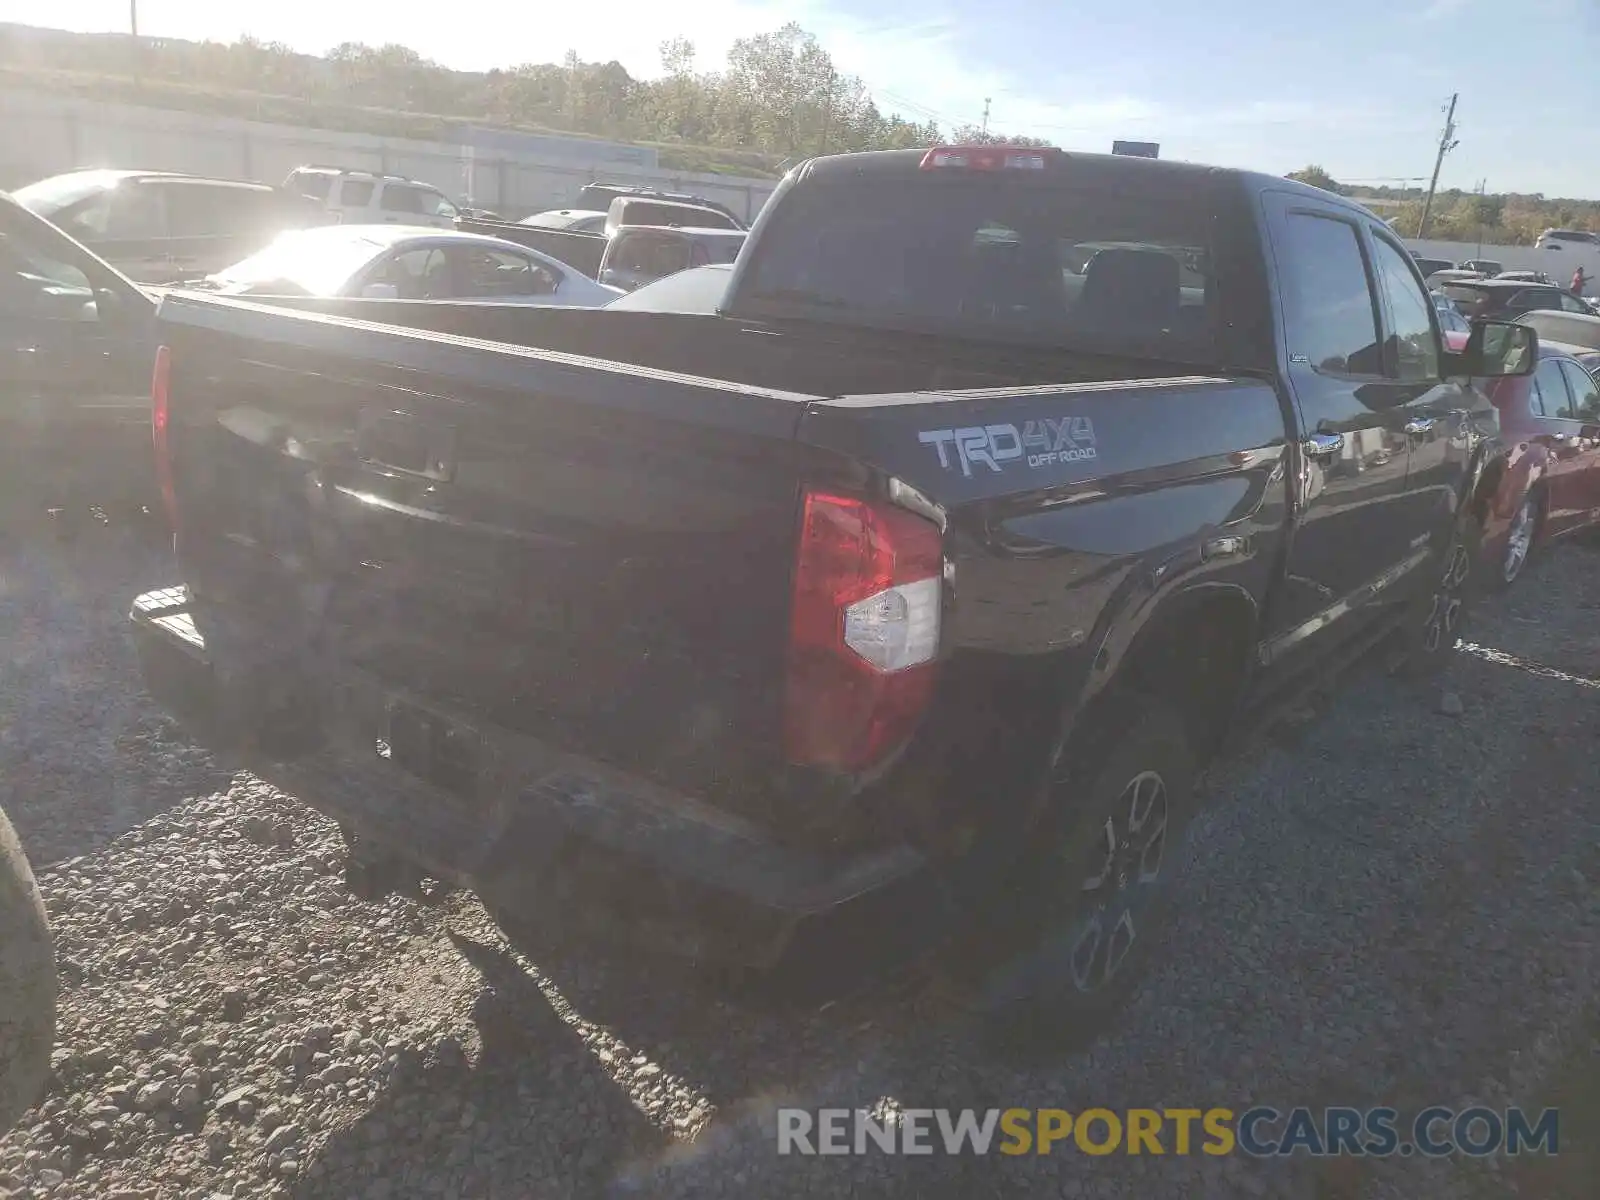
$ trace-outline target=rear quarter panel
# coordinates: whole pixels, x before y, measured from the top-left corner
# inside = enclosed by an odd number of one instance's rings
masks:
[[[921,494],[946,523],[947,593],[941,692],[925,735],[929,761],[942,761],[948,779],[943,814],[986,807],[998,796],[1021,797],[1050,740],[1113,679],[1136,641],[1158,616],[1199,597],[1224,596],[1254,617],[1268,601],[1280,565],[1287,518],[1285,422],[1276,390],[1268,384],[1209,377],[1119,383],[847,398],[812,405],[802,425],[802,440],[878,466]]]

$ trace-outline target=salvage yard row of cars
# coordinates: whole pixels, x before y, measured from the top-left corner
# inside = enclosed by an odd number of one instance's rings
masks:
[[[1476,315],[1466,331],[1446,332],[1416,262],[1387,225],[1353,202],[1283,178],[1162,161],[1014,147],[950,147],[817,158],[790,171],[730,264],[709,258],[598,307],[557,306],[527,295],[439,292],[400,255],[447,253],[471,231],[351,223],[292,234],[322,247],[311,266],[219,269],[200,287],[142,288],[24,205],[0,203],[0,298],[5,314],[8,446],[31,446],[16,478],[54,479],[97,447],[151,488],[176,535],[173,586],[134,599],[132,625],[149,689],[202,739],[234,749],[264,778],[330,815],[348,832],[350,882],[370,895],[425,875],[473,887],[493,911],[520,921],[579,920],[662,951],[848,985],[938,951],[979,1011],[1031,1039],[1077,1038],[1114,1017],[1152,955],[1203,764],[1363,650],[1383,646],[1419,676],[1447,664],[1479,584],[1515,580],[1535,546],[1600,517],[1600,396],[1576,351],[1600,334],[1564,325],[1559,345],[1541,341],[1537,318],[1595,322],[1588,314]]]
[[[333,224],[368,230],[378,226],[477,234],[484,254],[499,255],[508,273],[541,269],[597,281],[624,291],[674,270],[711,261],[732,261],[745,228],[725,207],[703,198],[601,184],[585,185],[579,202],[607,204],[604,210],[560,210],[509,223],[489,213],[459,208],[435,188],[403,177],[334,167],[298,167],[281,186],[150,171],[89,169],[48,178],[17,190],[14,198],[29,210],[48,219],[139,283],[166,285],[203,280],[260,251],[283,232]],[[468,243],[457,242],[451,257],[464,256]]]

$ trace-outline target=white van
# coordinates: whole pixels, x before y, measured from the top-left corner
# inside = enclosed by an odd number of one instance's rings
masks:
[[[431,185],[400,176],[326,166],[303,166],[292,171],[285,181],[284,188],[319,202],[344,224],[394,224],[453,228],[460,213],[459,207]]]

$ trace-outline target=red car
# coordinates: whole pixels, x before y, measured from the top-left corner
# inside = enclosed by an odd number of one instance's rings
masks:
[[[1532,375],[1479,381],[1498,412],[1503,438],[1509,450],[1507,469],[1495,493],[1484,531],[1484,552],[1490,569],[1486,574],[1497,586],[1507,586],[1520,575],[1535,547],[1600,520],[1600,386],[1578,358],[1594,352],[1542,340],[1537,370]],[[1447,333],[1445,338],[1454,350],[1464,346],[1467,334]]]

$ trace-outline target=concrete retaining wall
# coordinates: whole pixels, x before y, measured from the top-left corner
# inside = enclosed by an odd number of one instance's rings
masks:
[[[176,171],[278,183],[296,166],[311,163],[334,164],[411,176],[445,190],[449,195],[514,218],[541,210],[572,205],[581,186],[594,180],[691,192],[719,201],[746,218],[753,218],[775,186],[775,181],[679,172],[607,159],[606,143],[596,143],[593,162],[575,156],[567,142],[560,155],[521,151],[499,143],[487,148],[279,125],[179,111],[103,103],[38,92],[2,90],[0,100],[0,187],[15,187],[49,175],[84,167],[119,167]]]
[[[1428,257],[1447,259],[1456,262],[1477,258],[1499,261],[1506,270],[1543,270],[1557,285],[1566,286],[1576,268],[1581,265],[1588,277],[1600,276],[1600,246],[1587,250],[1569,249],[1550,251],[1528,246],[1496,246],[1487,244],[1411,239],[1405,239],[1405,245]]]

